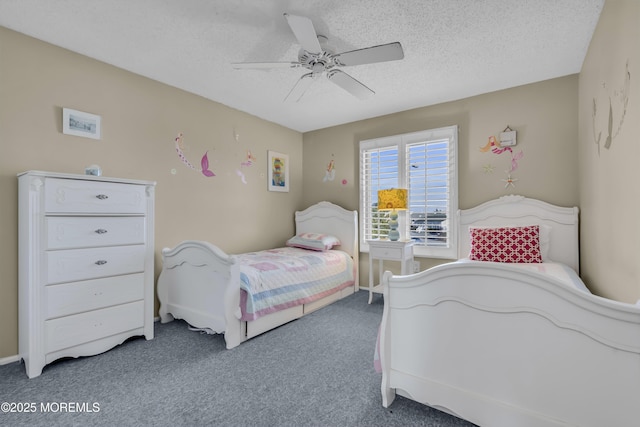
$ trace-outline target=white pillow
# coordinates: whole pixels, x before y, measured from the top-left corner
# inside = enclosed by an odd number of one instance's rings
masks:
[[[287,246],[295,247],[319,251],[331,250],[333,246],[339,246],[342,242],[336,237],[328,234],[312,233],[301,233],[289,239],[286,243]]]
[[[544,224],[540,224],[539,227],[540,233],[539,237],[540,241],[540,249],[543,262],[549,262],[552,260],[549,258],[550,244],[550,236],[552,227],[548,225]]]

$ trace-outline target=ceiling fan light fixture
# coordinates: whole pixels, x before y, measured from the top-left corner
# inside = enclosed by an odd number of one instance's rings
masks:
[[[314,75],[320,75],[325,69],[325,64],[320,62],[317,62],[312,65],[311,69]]]

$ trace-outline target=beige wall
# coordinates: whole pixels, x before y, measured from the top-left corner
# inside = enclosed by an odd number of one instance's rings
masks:
[[[640,188],[638,184],[640,177],[640,120],[640,68],[640,3],[636,0],[607,0],[602,12],[580,75],[579,86],[579,133],[581,232],[581,262],[583,279],[594,292],[613,299],[633,303],[640,299]],[[612,137],[609,149],[604,146],[609,133]],[[609,131],[609,111],[611,111],[611,131]]]
[[[202,98],[47,44],[0,27],[0,193],[2,200],[0,207],[0,358],[17,355],[17,173],[27,170],[41,170],[70,173],[83,173],[85,166],[96,163],[102,167],[103,175],[156,181],[156,273],[160,265],[159,252],[162,247],[172,246],[184,239],[202,239],[217,243],[224,251],[237,252],[281,245],[294,231],[293,211],[302,208],[302,134]],[[103,136],[100,141],[62,134],[62,106],[101,115]],[[291,163],[291,191],[287,193],[267,192],[267,153],[269,149],[289,154]],[[187,158],[198,167],[203,154],[207,151],[215,177],[208,178],[184,165],[178,157],[174,145],[174,138],[183,131]],[[248,184],[243,184],[236,172],[245,158],[249,149],[257,160],[253,166],[242,168]]]
[[[578,206],[577,119],[578,76],[574,75],[478,96],[454,102],[417,109],[304,134],[303,180],[304,184],[303,204],[307,205],[322,200],[329,200],[351,209],[357,209],[359,204],[358,183],[358,147],[361,140],[452,125],[459,125],[459,178],[460,208],[469,208],[486,201],[506,194],[518,194],[565,206]],[[480,152],[491,134],[496,136],[508,126],[517,131],[518,143],[513,152],[524,152],[512,177],[516,179],[515,187],[505,187],[506,170],[510,168],[511,158],[508,153],[498,154]],[[361,259],[361,285],[368,284],[368,257],[364,253]],[[333,181],[324,181],[325,169],[332,158],[334,160],[336,175]],[[425,269],[443,261],[421,259],[421,268]],[[484,167],[487,163],[494,167],[493,173],[486,173]]]

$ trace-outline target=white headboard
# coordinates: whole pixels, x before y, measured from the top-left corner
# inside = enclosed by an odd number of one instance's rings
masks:
[[[579,232],[578,207],[569,208],[557,206],[538,200],[515,195],[508,195],[495,200],[489,201],[470,209],[458,211],[458,218],[460,226],[459,234],[458,257],[465,258],[469,256],[470,248],[470,241],[469,226],[507,226],[546,225],[550,227],[549,244],[549,256],[550,260],[563,263],[571,267],[579,274]]]
[[[296,234],[308,232],[311,233],[322,233],[331,234],[339,238],[341,242],[339,249],[348,253],[352,256],[357,270],[359,265],[358,226],[358,216],[357,211],[350,211],[332,203],[326,201],[322,201],[303,210],[295,212]]]

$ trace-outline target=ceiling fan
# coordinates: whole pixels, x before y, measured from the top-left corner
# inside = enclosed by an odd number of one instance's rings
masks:
[[[286,13],[284,15],[301,48],[296,62],[254,62],[232,63],[233,67],[237,69],[299,68],[305,68],[311,71],[301,76],[287,96],[284,101],[299,101],[303,95],[315,80],[324,75],[330,81],[360,99],[365,99],[372,96],[375,92],[348,74],[340,70],[339,67],[374,63],[404,59],[404,54],[401,44],[397,42],[340,53],[334,53],[327,45],[327,37],[317,34],[311,19]]]

